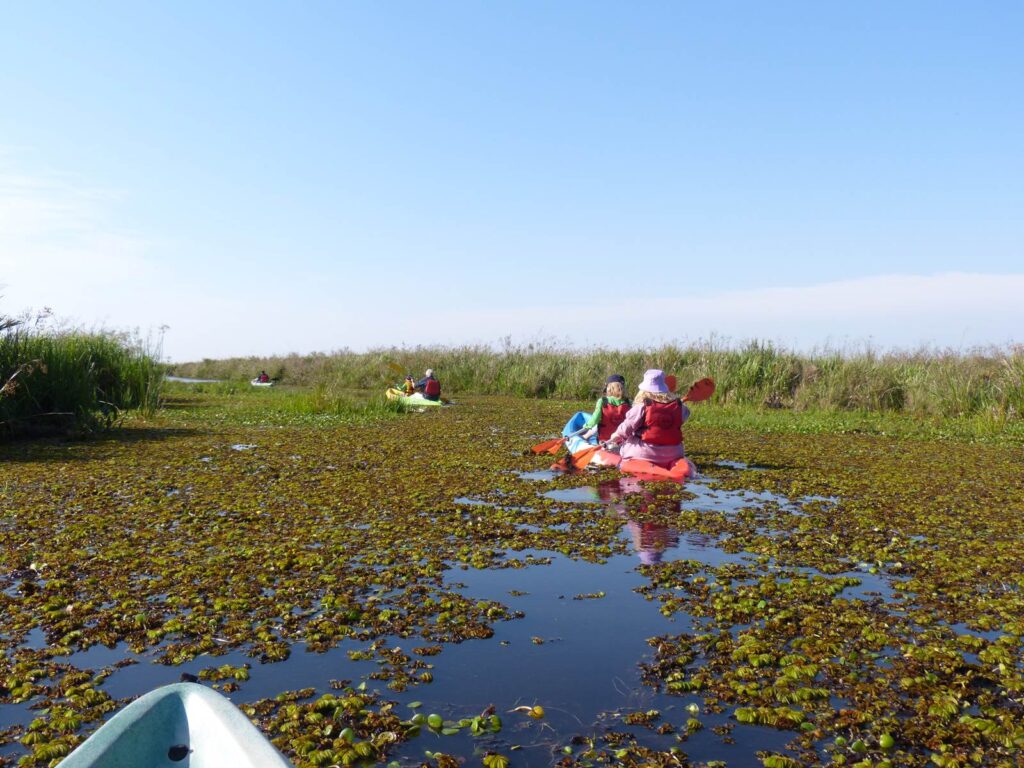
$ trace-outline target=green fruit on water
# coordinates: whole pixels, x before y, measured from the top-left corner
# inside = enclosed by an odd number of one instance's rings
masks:
[[[879,741],[879,745],[881,749],[886,750],[892,749],[895,743],[894,737],[890,734],[886,733],[880,737]]]
[[[841,736],[837,736],[835,740],[835,745],[839,747],[845,746],[847,742],[846,738]]]
[[[340,732],[340,738],[344,740],[349,743],[351,743],[356,739],[356,735],[353,729],[347,727]]]
[[[443,718],[437,713],[429,715],[427,722],[430,727],[434,729],[440,729],[443,725]]]
[[[427,723],[427,716],[420,713],[416,713],[410,720],[413,724],[418,725],[422,725]]]
[[[867,751],[867,746],[865,742],[861,739],[857,739],[852,743],[850,747],[853,752],[858,753],[863,753]]]

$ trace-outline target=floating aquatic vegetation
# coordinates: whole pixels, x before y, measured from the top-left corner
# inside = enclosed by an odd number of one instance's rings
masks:
[[[26,765],[50,765],[125,703],[107,693],[124,666],[142,658],[187,667],[228,692],[299,766],[390,760],[408,740],[432,738],[431,764],[449,765],[467,734],[481,741],[481,759],[517,761],[500,723],[466,710],[406,713],[388,697],[441,684],[441,660],[465,643],[501,643],[495,632],[520,620],[526,590],[503,588],[497,600],[466,595],[458,579],[499,568],[511,576],[565,557],[596,564],[637,547],[621,530],[635,523],[640,544],[671,546],[667,532],[698,538],[745,559],[714,564],[688,559],[643,565],[639,600],[673,620],[652,642],[642,673],[651,689],[679,696],[680,706],[623,708],[611,732],[558,732],[557,762],[679,765],[700,739],[757,740],[759,732],[782,732],[790,747],[763,751],[762,764],[968,765],[1012,765],[1024,742],[1024,561],[1018,524],[1024,505],[1020,451],[1010,447],[914,442],[863,436],[751,435],[689,428],[690,455],[709,475],[709,488],[731,502],[717,507],[705,488],[642,483],[625,489],[612,469],[529,481],[518,476],[539,466],[524,450],[558,423],[563,405],[482,397],[445,411],[383,422],[311,422],[235,416],[200,394],[181,407],[93,442],[25,444],[0,448],[0,708],[26,716],[0,728],[0,745],[15,743]],[[267,665],[335,649],[358,666],[364,688],[330,678],[350,671],[324,670],[322,689],[288,693],[278,700],[245,695]],[[533,728],[553,730],[557,711],[525,690],[515,692],[542,716],[505,716]],[[604,605],[605,583],[565,589],[580,608]],[[86,667],[78,661],[106,648],[117,661]],[[528,628],[522,635],[545,641],[536,654],[559,646]],[[571,500],[544,494],[572,488]]]

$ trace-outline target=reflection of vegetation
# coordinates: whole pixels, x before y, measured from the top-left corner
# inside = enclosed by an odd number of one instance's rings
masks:
[[[458,655],[463,641],[492,643],[495,623],[530,618],[493,599],[472,599],[453,585],[461,568],[541,568],[554,553],[595,562],[633,550],[620,531],[626,519],[702,537],[730,553],[752,553],[745,562],[713,566],[691,560],[645,566],[643,591],[665,615],[691,616],[650,641],[654,652],[644,674],[651,685],[681,696],[681,706],[616,713],[613,729],[557,734],[563,764],[677,765],[701,758],[698,738],[730,738],[754,751],[767,728],[791,735],[791,752],[762,755],[764,766],[811,765],[829,761],[851,765],[1013,765],[1023,741],[1024,552],[1019,546],[1024,497],[1016,446],[897,440],[885,436],[770,434],[708,428],[698,408],[687,431],[689,453],[719,488],[770,491],[801,501],[794,507],[752,502],[737,513],[693,508],[694,495],[674,486],[659,486],[657,495],[623,494],[623,516],[609,514],[604,502],[572,504],[537,493],[617,477],[611,470],[526,482],[508,470],[536,469],[544,461],[523,451],[565,421],[564,403],[478,397],[451,408],[381,420],[371,414],[298,416],[283,406],[289,392],[208,385],[206,392],[170,391],[173,408],[126,425],[124,435],[161,428],[167,439],[4,446],[0,456],[0,706],[38,707],[33,723],[0,731],[0,743],[17,741],[26,765],[49,765],[122,703],[111,700],[104,683],[120,669],[85,670],[66,654],[98,645],[121,646],[173,665],[196,659],[301,768],[392,758],[411,739],[410,755],[457,731],[478,739],[494,765],[515,752],[496,740],[519,726],[552,733],[555,706],[531,699],[529,675],[496,709],[505,714],[526,700],[543,717],[507,716],[505,726],[455,700],[441,713],[400,714],[388,694],[432,684],[438,653]],[[237,654],[285,664],[298,642],[315,653],[340,646],[350,658],[371,661],[361,683],[325,680],[320,687],[256,701],[245,693],[262,668],[238,663]],[[432,764],[456,765],[443,743]],[[28,647],[32,630],[46,638],[41,648]],[[725,458],[763,469],[715,465]],[[608,600],[575,603],[598,608]]]
[[[486,347],[383,349],[360,354],[349,352],[278,358],[247,358],[176,365],[177,373],[202,377],[244,379],[262,369],[297,385],[331,382],[344,387],[375,388],[396,371],[420,372],[429,367],[437,369],[447,391],[567,398],[589,398],[610,372],[623,373],[632,386],[648,367],[664,368],[686,383],[709,375],[717,381],[716,403],[772,409],[827,411],[901,412],[939,418],[979,416],[998,425],[1024,420],[1024,347],[957,352],[924,350],[912,353],[879,353],[869,350],[798,355],[758,342],[734,349],[707,345],[626,351],[573,351],[546,344],[517,347],[509,343],[499,352]]]
[[[23,323],[0,317],[0,437],[14,433],[66,430],[89,431],[109,425],[125,410],[139,409],[150,414],[158,403],[162,374],[159,364],[138,342],[124,336],[48,330],[36,323]]]

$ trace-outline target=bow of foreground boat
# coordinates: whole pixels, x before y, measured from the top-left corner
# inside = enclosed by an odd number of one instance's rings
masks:
[[[159,688],[143,696],[120,711],[59,764],[59,768],[178,768],[183,765],[192,768],[293,768],[253,724],[225,697],[197,683],[178,683]]]

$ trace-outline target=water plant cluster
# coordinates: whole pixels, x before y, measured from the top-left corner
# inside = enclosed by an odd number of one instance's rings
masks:
[[[100,333],[50,329],[40,322],[21,322],[0,316],[0,440],[13,435],[46,432],[88,432],[109,426],[125,411],[139,409],[151,413],[158,404],[163,371],[155,356],[139,341],[124,334]]]
[[[350,388],[374,388],[396,370],[420,375],[426,367],[436,368],[448,391],[573,399],[591,397],[610,372],[624,373],[630,387],[639,381],[645,368],[662,367],[687,382],[711,375],[717,383],[716,404],[805,411],[883,411],[943,418],[981,416],[1000,425],[1024,419],[1024,349],[1020,347],[966,351],[921,350],[914,352],[875,352],[871,348],[799,354],[759,341],[734,348],[712,342],[687,346],[668,345],[657,348],[629,350],[596,349],[579,351],[548,344],[516,346],[508,342],[502,350],[483,346],[378,349],[363,353],[343,352],[263,358],[252,357],[178,364],[173,368],[180,375],[244,380],[263,368],[281,380],[307,385],[331,383]]]
[[[677,486],[645,486],[617,497],[617,515],[599,501],[571,500],[570,489],[615,480],[613,469],[523,481],[519,473],[546,468],[527,446],[556,432],[566,415],[564,402],[469,396],[456,407],[370,419],[296,420],[237,406],[269,392],[175,394],[173,408],[87,443],[21,443],[0,448],[0,765],[52,766],[125,701],[118,685],[141,662],[191,670],[232,697],[299,767],[379,762],[406,765],[729,765],[708,743],[737,750],[737,765],[1014,766],[1024,745],[1024,558],[1018,541],[1024,503],[1019,447],[856,435],[763,434],[702,426],[698,410],[687,432],[688,449],[712,488],[749,498],[732,511],[695,504],[695,493]],[[637,598],[666,619],[637,658],[649,691],[679,706],[634,706],[606,713],[600,722],[555,722],[552,703],[535,699],[529,674],[490,709],[450,700],[445,710],[419,707],[451,667],[441,662],[477,644],[496,643],[496,629],[532,619],[517,606],[518,593],[476,594],[461,587],[466,574],[544,572],[557,557],[599,564],[631,549],[625,520],[653,529],[668,527],[738,556],[714,562],[691,559],[644,565]],[[359,680],[325,667],[314,685],[250,694],[277,664],[341,649]],[[598,606],[606,600],[603,582],[565,595],[573,606]],[[540,636],[526,645],[541,654],[550,645]],[[542,763],[531,746],[548,744]]]

